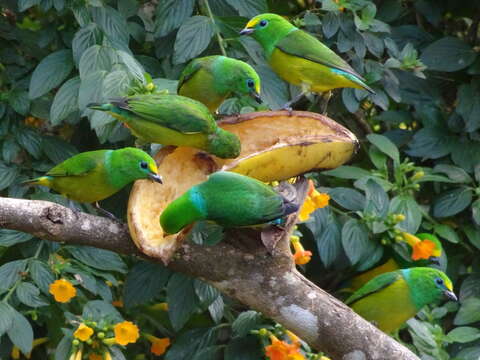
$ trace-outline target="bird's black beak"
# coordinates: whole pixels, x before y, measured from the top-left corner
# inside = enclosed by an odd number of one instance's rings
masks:
[[[238,33],[241,35],[248,35],[252,34],[255,30],[252,28],[245,28]]]
[[[161,176],[157,174],[153,173],[149,173],[149,175],[148,175],[151,180],[158,183],[163,184],[163,182]]]
[[[253,91],[253,92],[250,93],[250,95],[257,103],[262,104],[263,101],[262,100],[259,94],[258,93]]]
[[[458,301],[458,299],[456,295],[451,291],[447,290],[445,290],[443,294],[444,294],[444,296],[450,300],[454,301]]]
[[[440,258],[438,257],[430,257],[429,259],[433,264],[440,265]]]

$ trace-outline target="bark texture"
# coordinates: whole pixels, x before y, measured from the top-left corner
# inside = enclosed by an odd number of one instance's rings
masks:
[[[280,323],[306,341],[313,347],[327,353],[334,360],[420,360],[413,353],[357,315],[345,305],[309,281],[296,270],[285,237],[280,241],[272,254],[245,235],[246,230],[227,233],[228,240],[209,248],[191,243],[184,243],[168,266],[174,270],[205,280],[229,296],[262,313]],[[126,225],[118,223],[106,218],[80,213],[50,202],[7,198],[0,197],[0,228],[12,229],[30,233],[40,238],[63,243],[93,246],[128,255],[143,256],[132,242]],[[287,228],[292,226],[294,222],[290,217]],[[148,258],[153,262],[159,259]]]

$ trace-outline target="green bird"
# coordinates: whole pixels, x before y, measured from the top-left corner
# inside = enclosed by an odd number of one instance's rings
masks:
[[[239,227],[254,226],[279,221],[285,216],[298,210],[298,205],[290,201],[269,186],[255,179],[235,173],[221,171],[213,174],[204,182],[192,187],[182,195],[170,203],[160,216],[160,224],[166,234],[175,234],[194,221],[205,220],[212,221],[224,227]]]
[[[296,101],[308,91],[320,93],[337,88],[354,88],[363,89],[373,93],[375,92],[366,84],[364,79],[339,56],[313,36],[299,29],[279,15],[267,13],[254,16],[239,34],[244,35],[251,34],[260,44],[263,48],[268,62],[272,69],[283,79],[289,83],[302,87],[302,93],[289,104]]]
[[[350,297],[346,302],[354,311],[367,320],[372,322],[381,330],[387,333],[393,332],[400,328],[402,324],[417,314],[426,305],[437,302],[445,298],[455,301],[458,300],[452,290],[452,282],[441,270],[425,267],[414,267],[381,274],[368,282]]]
[[[241,95],[249,95],[255,99],[258,103],[262,103],[260,96],[260,78],[254,69],[248,64],[239,60],[223,56],[209,56],[192,60],[183,71],[180,77],[178,84],[177,93],[179,94],[199,101],[208,107],[211,112],[215,112],[225,99],[229,97],[234,93]]]
[[[224,130],[218,126],[208,108],[199,102],[183,96],[159,94],[139,94],[114,100],[103,104],[89,104],[90,109],[104,111],[125,124],[136,137],[144,141],[166,145],[185,146],[201,149],[221,158],[234,158],[239,155],[241,147],[240,140],[236,135]]]
[[[121,190],[124,186],[138,179],[149,179],[162,184],[162,180],[158,173],[157,167],[153,158],[143,151],[135,148],[128,147],[123,149],[113,150],[100,150],[80,153],[68,159],[54,167],[43,176],[25,181],[22,185],[42,185],[51,188],[67,198],[73,200],[86,203],[94,203],[99,208],[97,202],[106,198]]]

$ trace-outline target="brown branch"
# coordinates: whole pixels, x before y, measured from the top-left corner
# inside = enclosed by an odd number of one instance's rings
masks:
[[[251,252],[240,248],[231,240],[207,248],[187,242],[180,248],[168,267],[205,280],[229,296],[262,313],[280,323],[306,341],[313,347],[330,355],[333,360],[365,359],[374,360],[386,359],[419,360],[413,353],[358,316],[342,303],[312,283],[297,272],[289,254],[285,250],[285,243],[282,250],[271,255],[264,251]],[[132,242],[126,226],[116,223],[109,219],[73,211],[60,205],[44,201],[35,201],[0,197],[0,227],[27,232],[41,238],[64,243],[93,246],[128,255],[142,255]]]

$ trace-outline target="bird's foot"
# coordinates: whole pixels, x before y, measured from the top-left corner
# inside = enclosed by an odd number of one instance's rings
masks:
[[[97,201],[96,203],[95,201],[94,205],[95,207],[98,211],[99,212],[107,217],[112,220],[119,223],[121,223],[123,222],[114,215],[108,211],[100,207],[100,206]]]
[[[288,111],[290,117],[291,115],[292,117],[293,109],[291,106],[292,105],[291,102],[288,102],[282,106],[281,110],[285,110]]]

